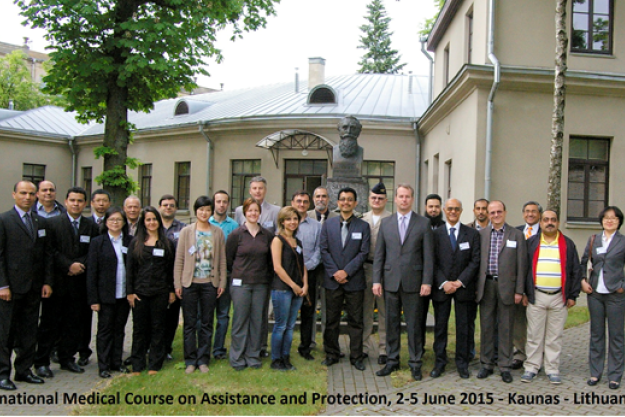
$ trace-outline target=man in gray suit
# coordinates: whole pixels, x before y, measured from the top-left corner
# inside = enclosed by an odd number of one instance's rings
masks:
[[[409,351],[409,364],[413,378],[418,381],[422,380],[421,370],[423,349],[420,322],[420,315],[422,299],[430,294],[433,281],[433,236],[430,221],[412,211],[414,200],[414,190],[409,184],[398,184],[395,194],[397,213],[382,220],[378,234],[373,267],[373,293],[379,297],[384,293],[386,306],[387,358],[386,366],[377,372],[377,376],[386,376],[399,369],[401,312],[403,308],[407,328]]]
[[[497,326],[498,332],[498,366],[501,372],[502,380],[507,383],[512,382],[513,378],[510,372],[513,356],[513,340],[515,304],[519,304],[523,297],[527,267],[527,251],[525,239],[523,232],[505,223],[506,209],[503,202],[495,200],[489,203],[488,208],[491,224],[480,231],[481,247],[481,260],[478,278],[476,302],[480,304],[481,346],[481,354],[480,359],[482,367],[476,376],[481,379],[486,378],[493,373],[495,337],[493,331],[489,331]]]

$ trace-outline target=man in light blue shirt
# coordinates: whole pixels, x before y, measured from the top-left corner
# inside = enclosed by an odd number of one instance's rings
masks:
[[[66,209],[60,203],[56,201],[56,187],[54,183],[47,180],[39,182],[37,194],[37,201],[35,205],[35,210],[39,217],[48,218],[57,216],[63,213]]]

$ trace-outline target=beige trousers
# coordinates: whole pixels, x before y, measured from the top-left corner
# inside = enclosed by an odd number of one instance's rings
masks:
[[[527,359],[524,365],[526,371],[537,373],[543,363],[546,374],[559,374],[560,355],[562,346],[562,337],[564,326],[568,316],[568,310],[563,302],[562,292],[551,295],[535,291],[535,304],[527,304],[527,340],[526,349]]]

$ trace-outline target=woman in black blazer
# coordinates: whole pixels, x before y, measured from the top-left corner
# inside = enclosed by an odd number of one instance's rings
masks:
[[[590,237],[581,261],[582,271],[586,272],[588,261],[592,261],[589,279],[582,279],[582,290],[588,294],[587,298],[591,324],[591,338],[589,348],[589,362],[591,378],[586,382],[592,387],[600,381],[603,372],[605,352],[605,324],[607,319],[609,339],[608,360],[608,367],[609,389],[615,389],[619,388],[625,365],[625,334],[624,330],[625,320],[625,237],[618,231],[623,223],[624,216],[621,210],[614,206],[608,206],[599,214],[599,220],[603,228],[603,233],[594,235]]]
[[[111,207],[106,213],[100,227],[101,235],[96,237],[91,241],[88,258],[87,279],[88,302],[92,310],[98,312],[97,350],[99,373],[100,377],[105,378],[111,377],[110,371],[128,372],[122,363],[122,358],[125,329],[130,307],[126,298],[126,269],[125,264],[127,249],[132,237],[127,232],[126,217],[121,207]]]

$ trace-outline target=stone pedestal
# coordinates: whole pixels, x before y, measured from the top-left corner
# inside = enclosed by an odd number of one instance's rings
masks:
[[[330,199],[330,207],[337,207],[338,192],[343,188],[350,187],[356,191],[358,200],[358,205],[354,210],[362,214],[368,211],[368,204],[367,202],[369,194],[369,187],[367,181],[362,177],[334,177],[327,179],[327,185],[326,185]]]

